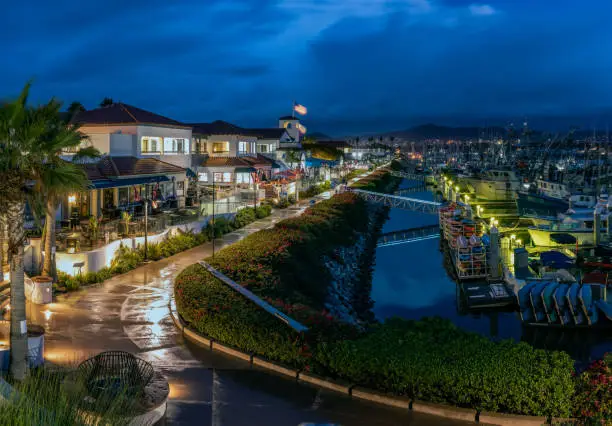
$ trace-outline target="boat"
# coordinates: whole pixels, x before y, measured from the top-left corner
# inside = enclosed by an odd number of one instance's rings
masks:
[[[513,170],[497,169],[492,169],[484,172],[476,176],[463,178],[463,180],[467,185],[472,187],[473,191],[478,197],[490,200],[514,200],[518,191],[521,186],[521,181]]]
[[[573,318],[576,325],[580,325],[584,323],[585,319],[583,314],[579,308],[578,294],[580,289],[580,285],[576,283],[571,285],[567,295],[568,307],[571,313]]]
[[[557,317],[562,325],[570,325],[573,319],[572,318],[567,307],[567,294],[571,285],[564,283],[559,283],[553,294],[553,305],[556,312]]]
[[[555,217],[559,214],[565,213],[572,208],[592,209],[597,205],[598,201],[597,196],[580,193],[572,193],[565,184],[538,179],[526,190],[518,191],[516,202],[519,215],[530,217]]]
[[[533,288],[529,294],[530,298],[530,305],[532,309],[534,317],[536,322],[541,322],[545,320],[546,314],[542,300],[542,293],[547,286],[552,283],[545,281],[544,282],[540,282]]]
[[[595,210],[591,209],[574,211],[559,215],[557,219],[547,224],[545,223],[534,224],[527,229],[533,243],[537,246],[550,247],[562,245],[594,245],[595,240],[594,229],[594,214]],[[599,210],[601,212],[600,221],[600,233],[607,233],[607,222],[609,214],[608,208]],[[558,239],[560,234],[572,236],[576,240],[565,242]]]
[[[547,317],[547,321],[550,323],[557,322],[558,318],[557,314],[554,308],[554,304],[553,300],[555,291],[559,287],[560,283],[551,283],[553,284],[546,285],[540,295],[541,299],[541,303],[544,308],[544,312]]]
[[[519,306],[521,318],[525,322],[533,321],[534,319],[533,311],[531,307],[530,298],[531,290],[535,287],[536,283],[534,282],[527,282],[523,287],[519,289],[518,294]]]

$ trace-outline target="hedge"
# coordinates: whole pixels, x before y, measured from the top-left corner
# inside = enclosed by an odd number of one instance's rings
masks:
[[[255,209],[251,207],[240,209],[232,220],[221,217],[216,218],[214,223],[208,223],[199,233],[187,232],[179,233],[160,242],[147,244],[147,258],[154,261],[174,255],[202,244],[212,239],[213,234],[218,237],[245,226],[256,220],[269,216],[272,210],[270,206],[264,205]],[[141,265],[144,261],[144,245],[139,245],[135,251],[125,245],[120,245],[109,267],[105,267],[96,272],[90,272],[75,276],[73,276],[59,271],[58,278],[55,288],[63,288],[68,291],[74,291],[85,285],[89,285],[102,282],[117,274],[125,273]]]
[[[395,318],[375,327],[359,339],[320,344],[317,348],[316,357],[321,364],[327,366],[334,375],[365,386],[425,401],[446,403],[479,410],[543,416],[550,415],[568,417],[571,413],[574,390],[572,359],[564,352],[537,350],[525,343],[516,344],[511,341],[494,342],[480,335],[459,329],[449,321],[437,318],[412,321]]]
[[[305,190],[299,191],[299,198],[302,199],[310,198],[327,191],[331,189],[331,181],[326,181],[320,184],[314,185]]]
[[[274,228],[257,232],[234,244],[219,251],[210,262],[212,266],[262,297],[280,298],[290,303],[305,303],[317,309],[322,309],[330,280],[329,272],[324,264],[323,254],[332,255],[335,248],[340,245],[349,246],[355,243],[359,234],[367,229],[369,214],[366,202],[354,194],[345,193],[323,201],[309,208],[301,216],[284,220],[276,224]]]

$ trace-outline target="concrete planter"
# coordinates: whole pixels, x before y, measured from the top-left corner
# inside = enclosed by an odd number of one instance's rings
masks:
[[[46,304],[51,303],[53,294],[52,289],[53,281],[52,277],[37,276],[30,279],[31,280],[25,279],[25,291],[26,299],[37,304]]]

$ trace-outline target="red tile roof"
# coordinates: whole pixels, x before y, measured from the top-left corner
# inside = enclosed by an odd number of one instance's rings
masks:
[[[115,103],[108,106],[86,111],[79,112],[73,117],[72,122],[84,125],[89,125],[132,124],[150,124],[170,127],[189,128],[192,127],[172,119],[129,105],[122,103]]]
[[[161,175],[185,173],[186,169],[152,158],[122,157],[104,157],[96,163],[91,163],[83,165],[87,174],[88,179],[92,181],[120,177],[150,175]]]

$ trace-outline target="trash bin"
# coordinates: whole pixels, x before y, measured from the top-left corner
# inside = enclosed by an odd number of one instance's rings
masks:
[[[30,299],[33,303],[40,304],[47,304],[52,302],[52,287],[53,279],[50,277],[39,276],[32,278],[32,291]]]

